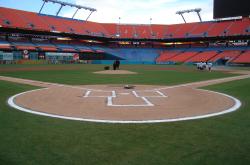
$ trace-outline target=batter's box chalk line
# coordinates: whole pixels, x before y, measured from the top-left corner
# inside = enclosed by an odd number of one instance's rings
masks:
[[[114,104],[113,99],[120,97],[117,95],[123,95],[124,93],[121,93],[123,92],[117,94],[117,92],[115,91],[100,91],[102,94],[102,95],[90,95],[95,92],[95,94],[99,92],[88,90],[84,93],[83,98],[106,98],[107,106],[114,107],[151,107],[155,105],[147,98],[164,98],[168,97],[163,93],[157,90],[153,91],[151,91],[151,93],[153,92],[157,95],[147,96],[142,96],[135,91],[132,91],[132,95],[136,98],[140,98],[144,103],[145,104]],[[109,93],[112,95],[108,96],[104,96],[103,97],[103,93]],[[143,92],[145,91],[141,91],[139,92]],[[125,93],[127,94],[129,94],[130,93]]]

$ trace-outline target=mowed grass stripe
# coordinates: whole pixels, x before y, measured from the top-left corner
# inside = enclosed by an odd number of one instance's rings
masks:
[[[59,83],[74,85],[99,84],[140,84],[163,85],[172,85],[191,82],[198,81],[220,78],[226,77],[233,76],[232,74],[220,72],[207,72],[197,71],[195,67],[180,66],[178,67],[174,66],[170,66],[140,65],[126,65],[122,66],[122,69],[138,72],[138,75],[104,75],[94,74],[92,73],[99,70],[103,70],[104,65],[57,65],[53,66],[49,65],[40,65],[36,67],[33,66],[27,70],[18,70],[18,65],[16,69],[6,70],[0,67],[0,76],[8,76],[36,80],[48,82]],[[12,66],[15,67],[15,65]]]

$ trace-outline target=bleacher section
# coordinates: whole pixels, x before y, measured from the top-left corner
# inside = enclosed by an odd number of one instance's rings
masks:
[[[0,27],[4,27],[13,28],[33,30],[42,31],[68,33],[91,36],[96,36],[110,38],[126,38],[149,39],[170,39],[201,37],[212,37],[225,36],[246,35],[250,35],[250,18],[245,18],[241,20],[231,20],[229,21],[211,22],[179,24],[171,25],[137,25],[125,24],[127,25],[97,23],[88,21],[87,22],[73,19],[45,15],[29,12],[1,7],[0,8]]]

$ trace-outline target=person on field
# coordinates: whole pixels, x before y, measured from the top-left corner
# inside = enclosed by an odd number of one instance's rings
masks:
[[[200,70],[201,70],[201,62],[199,62],[195,65],[197,65],[197,69]]]
[[[212,67],[212,63],[210,61],[208,64],[207,62],[207,67],[210,72],[211,72]]]
[[[116,69],[120,70],[119,69],[120,65],[120,61],[118,60],[115,61],[116,65]]]
[[[114,61],[113,66],[113,70],[116,70],[117,65],[116,67],[116,61]]]
[[[120,65],[120,61],[119,60],[115,60],[113,64],[113,70],[115,70],[119,69]]]

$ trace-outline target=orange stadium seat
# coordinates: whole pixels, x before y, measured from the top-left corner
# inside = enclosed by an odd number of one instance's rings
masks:
[[[121,39],[122,38],[135,38],[135,33],[136,35],[135,28],[131,25],[118,25],[117,28],[118,31],[116,32],[119,33]]]
[[[73,27],[68,27],[71,25],[67,25],[63,23],[64,21],[64,19],[62,18],[51,16],[41,15],[40,17],[46,22],[48,23],[50,27],[50,31],[58,32],[71,33],[73,32],[68,28],[72,28]]]
[[[199,24],[195,23],[187,23],[182,25],[174,32],[174,33],[173,37],[176,38],[184,38],[188,37],[188,33],[194,29]]]
[[[149,25],[138,25],[134,26],[135,28],[136,33],[138,36],[138,38],[147,39],[148,39],[152,37],[151,32],[151,26]]]
[[[15,45],[16,49],[21,50],[36,50],[36,47],[27,45],[28,46],[24,45]]]
[[[101,24],[94,22],[86,21],[88,22],[83,22],[82,25],[82,27],[86,29],[89,33],[90,34],[94,35],[95,36],[109,36],[109,34],[106,30]]]
[[[201,23],[197,23],[197,26],[189,32],[189,37],[205,37],[207,33],[209,28],[211,27],[212,23],[210,22],[203,22]]]
[[[209,60],[211,62],[215,62],[220,59],[226,59],[230,61],[234,59],[240,55],[241,53],[241,51],[237,50],[226,50],[222,52],[221,53],[214,57]]]
[[[112,38],[116,38],[119,30],[120,34],[119,38],[127,38],[150,39],[165,39],[201,37],[233,36],[236,35],[245,35],[250,34],[250,18],[245,18],[237,20],[234,20],[215,22],[189,23],[185,24],[163,25],[120,25],[116,24],[100,23],[93,22],[87,21],[88,22],[68,18],[64,18],[55,16],[41,15],[36,13],[0,7],[0,27],[7,27],[24,29],[55,32],[70,33],[84,35],[104,37]]]
[[[250,28],[250,19],[248,18],[246,19],[238,20],[233,22],[232,26],[230,26],[228,30],[228,34],[229,36],[234,35],[243,35],[248,33],[246,31],[249,26]]]
[[[0,7],[0,15],[1,19],[5,22],[1,22],[2,27],[3,26],[15,28],[20,28],[29,29],[30,27],[28,26],[28,22],[24,20],[24,19],[20,17],[20,13],[19,10],[3,8],[4,7]]]
[[[57,51],[58,49],[54,46],[44,46],[46,45],[42,46],[43,45],[39,46],[40,49],[44,51]]]
[[[156,60],[156,62],[166,62],[170,59],[176,56],[181,52],[179,51],[164,51],[160,53],[160,55]]]
[[[185,52],[178,54],[178,55],[173,57],[173,58],[168,59],[168,61],[177,62],[185,62],[197,54],[199,53],[197,52]]]
[[[174,25],[168,25],[166,28],[166,32],[164,36],[164,38],[174,38],[175,37],[174,34],[180,29],[182,24],[176,24]]]
[[[240,56],[231,62],[235,63],[250,63],[250,50],[249,50],[245,52],[240,55]]]
[[[50,31],[50,29],[48,23],[46,23],[46,22],[42,20],[40,16],[38,16],[38,14],[30,12],[22,12],[20,15],[21,17],[27,21],[31,29],[32,28],[38,30],[46,31]]]
[[[0,44],[0,49],[8,50],[12,48],[11,47],[9,44]]]
[[[208,62],[211,58],[215,57],[218,53],[217,51],[206,51],[199,53],[194,56],[187,61],[188,62]]]
[[[102,25],[110,35],[111,37],[115,37],[117,33],[117,28],[119,27],[116,27],[120,25],[109,23],[103,23]]]
[[[208,35],[209,37],[224,36],[227,34],[227,29],[232,25],[232,21],[227,21],[223,22],[214,22],[213,25],[211,25],[208,31]]]
[[[161,39],[164,38],[164,35],[166,31],[166,25],[151,25],[152,32],[153,38],[157,38]]]

